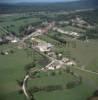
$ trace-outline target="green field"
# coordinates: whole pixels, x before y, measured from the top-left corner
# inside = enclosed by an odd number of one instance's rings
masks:
[[[33,17],[33,15],[26,14],[28,15],[24,14],[26,15],[22,14],[14,14],[10,15],[4,15],[0,16],[0,36],[2,34],[6,34],[6,33],[5,29],[6,30],[9,32],[15,32],[18,36],[20,33],[20,28],[22,27],[26,27],[24,26],[30,25],[34,23],[40,22],[40,19],[35,17]]]
[[[75,87],[70,89],[58,90],[57,90],[50,92],[41,91],[33,94],[36,99],[39,100],[47,100],[45,99],[49,100],[51,99],[52,100],[85,100],[90,96],[91,96],[94,91],[96,90],[98,82],[98,80],[96,79],[98,76],[96,75],[91,74],[79,71],[75,70],[77,69],[72,69],[76,74],[77,72],[79,76],[80,74],[83,78],[82,84],[78,85]],[[32,88],[36,86],[40,87],[44,86],[55,85],[53,86],[58,85],[64,85],[71,81],[76,80],[76,78],[72,76],[72,75],[65,72],[62,72],[62,74],[56,74],[55,76],[51,76],[49,73],[48,71],[48,76],[45,76],[45,73],[44,76],[41,76],[40,74],[40,78],[35,79],[31,80],[30,80],[28,84],[29,88]],[[50,98],[47,98],[48,97]]]
[[[23,78],[25,74],[24,66],[25,66],[33,61],[33,57],[34,58],[38,61],[37,64],[40,68],[41,65],[39,64],[41,60],[47,61],[46,58],[45,58],[37,53],[35,51],[35,54],[33,53],[35,56],[28,56],[27,52],[26,51],[22,49],[20,50],[15,47],[16,46],[10,45],[3,45],[5,46],[0,46],[0,51],[3,50],[8,50],[12,49],[14,50],[14,54],[5,55],[1,55],[0,53],[0,100],[24,100],[24,96],[19,94],[18,92],[20,89],[18,85],[16,80],[18,80],[23,79]],[[44,63],[43,66],[45,66]]]
[[[62,27],[60,28],[66,31],[70,31],[82,33],[86,31],[83,29],[72,26],[64,26],[66,27]]]

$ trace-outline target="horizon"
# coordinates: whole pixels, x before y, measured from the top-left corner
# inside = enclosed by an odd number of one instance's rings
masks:
[[[37,1],[31,0],[1,0],[3,1],[0,0],[0,3],[49,3],[62,2],[69,2],[80,1],[78,0],[35,0]]]

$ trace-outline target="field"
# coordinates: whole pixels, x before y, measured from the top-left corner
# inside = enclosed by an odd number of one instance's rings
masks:
[[[76,69],[72,68],[72,69],[76,74],[77,72],[79,76],[80,74],[83,78],[82,84],[76,86],[76,87],[69,89],[60,90],[56,90],[51,92],[41,91],[33,94],[36,99],[39,100],[47,100],[45,99],[50,100],[50,99],[53,100],[59,100],[59,99],[63,100],[67,99],[68,100],[86,100],[88,96],[92,95],[92,94],[97,87],[98,81],[96,78],[97,78],[97,75],[95,75],[79,71],[79,70],[77,71]],[[40,78],[34,79],[29,81],[29,88],[35,87],[36,86],[40,87],[44,86],[55,85],[53,86],[58,85],[64,85],[69,82],[75,80],[75,79],[76,78],[71,75],[65,72],[61,72],[61,74],[57,75],[59,74],[57,74],[53,76],[50,75],[46,76],[45,75],[43,76],[40,75]],[[48,97],[50,98],[47,98]]]
[[[25,67],[23,66],[25,66],[33,61],[33,56],[28,56],[25,50],[21,49],[22,50],[16,49],[16,47],[12,45],[3,45],[5,46],[0,46],[0,51],[3,50],[7,50],[12,49],[14,50],[14,54],[4,55],[0,55],[0,91],[1,89],[0,94],[0,100],[24,100],[24,96],[19,94],[19,92],[18,92],[20,89],[18,85],[16,80],[24,79],[23,78],[25,74],[25,70],[24,72]],[[40,62],[43,59],[45,59],[46,62],[46,58],[45,58],[37,53],[36,53],[34,57],[36,58],[36,60]],[[39,65],[40,68],[40,64],[36,64]]]
[[[39,18],[33,17],[33,15],[26,14],[28,15],[24,14],[14,14],[10,15],[4,15],[0,16],[0,36],[2,34],[6,34],[6,30],[9,32],[13,32],[17,34],[18,36],[20,34],[20,30],[24,27],[28,25],[30,25],[34,23],[40,22],[40,19]]]
[[[82,33],[86,31],[83,29],[72,26],[64,26],[66,27],[62,27],[60,28],[66,31],[70,31]]]
[[[23,79],[24,75],[25,75],[24,66],[29,63],[32,62],[33,58],[33,56],[28,56],[26,51],[22,49],[21,50],[17,49],[16,50],[16,46],[10,45],[2,45],[4,46],[0,46],[0,51],[3,50],[7,50],[12,49],[16,52],[14,54],[4,55],[0,55],[0,89],[0,99],[3,100],[24,100],[24,98],[25,98],[23,94],[19,94],[19,92],[18,92],[20,89],[16,81],[16,80],[21,79]],[[61,99],[63,100],[67,99],[68,100],[84,100],[94,92],[97,87],[98,82],[97,78],[98,76],[96,75],[91,74],[72,68],[72,70],[82,76],[83,76],[83,83],[80,85],[74,88],[70,89],[63,90],[59,91],[47,92],[42,91],[34,94],[34,97],[38,100],[47,100],[45,99],[57,100]],[[35,86],[52,85],[60,84],[64,84],[75,79],[70,75],[68,74],[63,72],[63,74],[54,76],[55,77],[51,76],[43,77],[43,75],[39,78],[32,81],[32,79],[29,86],[31,87]],[[37,60],[40,61],[42,57],[38,54],[36,53],[35,55]],[[49,41],[50,40],[55,43],[55,42],[59,42],[58,41],[50,39],[46,39]],[[94,43],[95,43],[95,41],[91,42]],[[94,51],[95,54],[97,51],[96,49],[96,52]],[[85,45],[88,47],[90,46]],[[86,50],[90,50],[90,47],[89,49]],[[90,67],[87,68],[90,69]],[[92,45],[95,46],[97,45]],[[73,49],[75,48],[70,48]],[[97,65],[96,68],[97,70]],[[51,98],[46,98],[49,97]],[[83,59],[82,61],[84,61]],[[80,46],[81,48],[81,45]],[[92,49],[91,50],[92,52]]]

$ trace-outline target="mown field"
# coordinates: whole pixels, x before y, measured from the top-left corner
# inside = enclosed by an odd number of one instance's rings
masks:
[[[20,50],[15,47],[16,46],[10,45],[3,45],[5,46],[0,46],[0,51],[4,50],[7,51],[5,50],[10,50],[10,49],[14,50],[14,53],[12,54],[9,53],[9,55],[1,55],[0,53],[0,100],[24,100],[24,96],[19,94],[19,92],[18,92],[20,89],[16,80],[22,80],[24,78],[25,72],[25,66],[33,61],[33,57],[34,58],[38,61],[37,64],[40,67],[41,66],[40,63],[41,60],[47,61],[46,58],[45,58],[37,53],[35,51],[35,55],[33,50],[33,54],[36,56],[30,55],[29,55],[26,53],[28,52],[22,49]]]

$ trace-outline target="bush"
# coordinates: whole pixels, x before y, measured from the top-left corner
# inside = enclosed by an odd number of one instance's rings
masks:
[[[76,85],[77,84],[73,81],[74,82],[70,82],[66,84],[67,89],[70,89],[75,87]]]
[[[98,90],[96,90],[93,94],[93,96],[98,96]]]
[[[25,66],[25,71],[27,72],[31,69],[37,66],[36,65],[34,62],[31,63]]]

